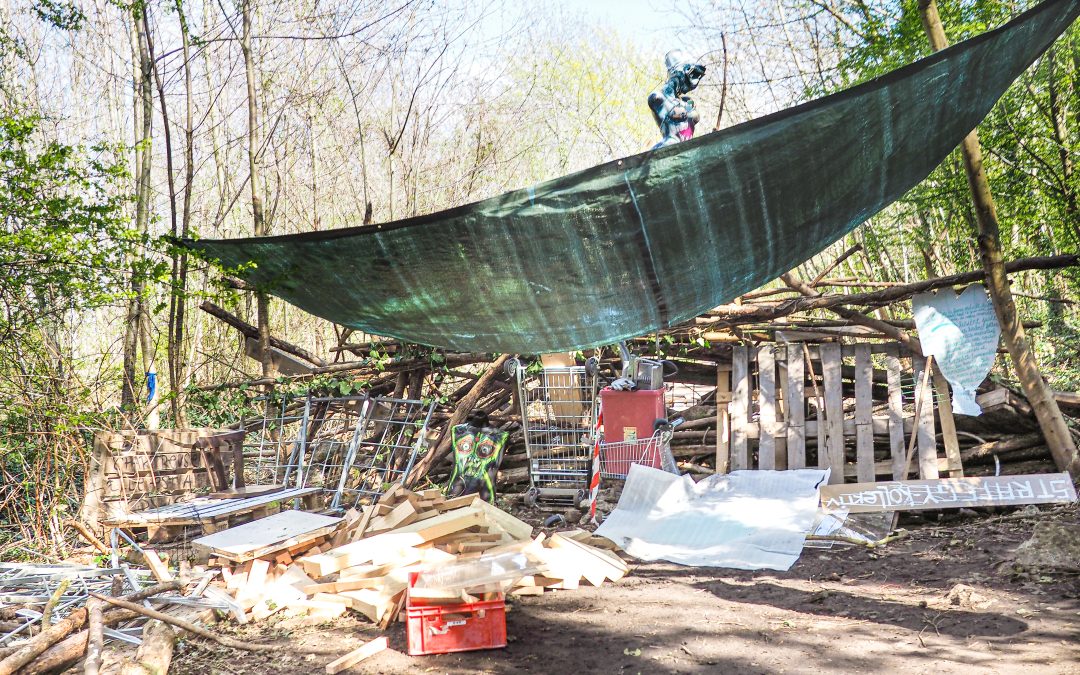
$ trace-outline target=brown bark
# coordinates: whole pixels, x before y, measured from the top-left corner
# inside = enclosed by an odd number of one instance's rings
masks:
[[[978,244],[986,278],[987,287],[1001,327],[1002,337],[1013,361],[1015,371],[1028,401],[1032,407],[1057,467],[1075,477],[1080,477],[1080,461],[1075,443],[1053,396],[1042,375],[1018,317],[1007,277],[999,238],[1000,228],[995,205],[983,166],[980,144],[977,131],[972,131],[963,141],[961,148],[978,226]],[[943,49],[949,45],[938,13],[935,0],[918,0],[924,28],[934,51]]]
[[[42,653],[30,663],[19,671],[19,675],[41,675],[48,673],[60,672],[76,663],[87,652],[89,631],[81,630],[60,641]],[[104,613],[103,620],[103,625],[112,625],[138,617],[137,613],[121,609],[115,609]]]
[[[880,320],[863,314],[857,311],[842,307],[830,307],[829,310],[853,323],[874,329],[900,342],[911,351],[921,355],[922,353],[921,343],[902,329]],[[820,297],[820,294],[809,285],[793,276],[788,272],[780,277],[788,286],[798,291],[806,297]]]
[[[84,667],[84,675],[98,675],[101,665],[103,649],[104,629],[103,602],[91,598],[86,604],[88,612],[88,622],[86,656]]]
[[[241,46],[245,68],[248,117],[248,147],[249,181],[252,207],[254,235],[258,237],[267,235],[267,229],[262,200],[259,166],[259,120],[256,93],[254,60],[251,48],[252,12],[250,0],[243,0],[242,5],[242,23]],[[269,295],[264,292],[256,292],[257,314],[257,326],[263,379],[273,378],[275,373],[270,351],[271,341],[269,322]]]
[[[248,323],[212,302],[205,301],[199,306],[202,310],[234,328],[246,337],[259,340],[260,336],[258,328]],[[274,336],[270,336],[270,346],[293,355],[321,367],[327,365],[325,361],[304,349]]]
[[[0,661],[0,675],[10,675],[18,671],[50,647],[85,625],[88,619],[88,612],[85,606],[75,610],[66,617],[43,631],[30,640],[17,651]],[[181,589],[182,584],[178,581],[155,585],[125,596],[126,600],[138,601],[164,592]]]
[[[815,297],[801,297],[776,302],[735,305],[730,304],[720,306],[707,313],[723,322],[735,324],[771,320],[799,312],[828,308],[843,305],[875,305],[888,304],[909,298],[918,293],[936,289],[986,281],[986,271],[960,273],[891,287],[878,291],[840,295],[823,295]],[[1039,269],[1058,269],[1080,265],[1080,254],[1065,254],[1063,255],[1034,257],[1018,259],[1005,264],[1005,273]]]
[[[440,442],[415,464],[405,481],[405,486],[410,487],[429,472],[449,452],[451,440],[450,430],[455,426],[463,422],[479,400],[489,389],[496,375],[502,370],[510,355],[504,354],[496,359],[487,370],[473,385],[468,394],[463,397],[443,431]]]
[[[136,63],[133,74],[135,115],[136,125],[141,121],[141,134],[136,139],[136,199],[135,230],[144,234],[148,228],[150,201],[152,122],[152,95],[150,73],[150,60],[146,48],[139,9],[136,5],[131,14],[133,25],[133,59]],[[142,306],[145,285],[140,274],[133,269],[130,291],[131,295],[127,302],[126,320],[123,344],[123,379],[121,393],[121,408],[126,411],[133,411],[136,404],[137,356],[140,328],[143,313]],[[137,266],[138,261],[132,260],[133,268]]]
[[[140,667],[152,675],[166,675],[171,664],[176,641],[176,632],[171,626],[158,620],[150,620],[143,629],[142,643],[138,648],[135,659]]]

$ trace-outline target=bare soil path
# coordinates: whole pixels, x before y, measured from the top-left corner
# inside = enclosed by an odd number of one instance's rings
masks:
[[[389,630],[390,648],[347,672],[374,673],[840,673],[844,672],[1080,674],[1080,575],[1018,571],[1009,561],[1012,550],[1029,537],[1036,522],[1049,519],[1080,523],[1080,511],[1074,506],[1046,510],[1033,517],[974,516],[943,524],[909,524],[910,536],[876,551],[848,548],[806,552],[790,572],[744,572],[660,564],[632,564],[631,574],[619,583],[516,599],[508,616],[509,645],[507,649],[423,657],[407,657],[403,623]],[[181,675],[224,675],[321,672],[329,658],[232,651],[203,641],[187,640],[181,644],[172,672]],[[243,638],[353,647],[376,635],[367,622],[346,618],[306,625],[305,620],[285,619],[231,630]]]

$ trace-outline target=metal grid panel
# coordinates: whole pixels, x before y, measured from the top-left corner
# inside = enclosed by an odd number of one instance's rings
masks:
[[[306,424],[302,440],[297,470],[300,474],[300,483],[305,487],[316,487],[332,490],[337,489],[351,449],[355,443],[370,405],[369,399],[365,396],[351,396],[328,398],[309,398]]]
[[[278,406],[276,415],[261,418],[252,426],[245,425],[248,430],[244,443],[245,471],[245,482],[249,485],[263,485],[280,484],[301,487],[301,477],[298,471],[302,455],[301,449],[309,411],[309,400],[285,397]]]
[[[403,480],[410,470],[425,440],[426,432],[435,403],[415,400],[374,397],[367,400],[361,425],[357,427],[349,453],[343,463],[347,470],[341,473],[332,504],[332,508],[342,508],[377,499],[391,484]]]

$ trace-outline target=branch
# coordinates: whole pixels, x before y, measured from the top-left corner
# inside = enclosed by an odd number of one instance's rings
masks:
[[[210,301],[206,301],[199,305],[201,309],[236,329],[246,337],[258,340],[258,331],[256,327],[249,324]],[[270,340],[271,346],[298,357],[323,368],[327,365],[325,361],[302,348],[275,337],[271,335]]]

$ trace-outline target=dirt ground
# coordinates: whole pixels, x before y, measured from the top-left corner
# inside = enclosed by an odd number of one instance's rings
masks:
[[[617,583],[515,599],[507,616],[508,644],[506,649],[420,657],[407,657],[403,623],[389,630],[390,648],[347,672],[380,673],[745,673],[749,674],[901,672],[908,673],[1080,673],[1080,575],[1021,571],[1011,563],[1011,554],[1041,520],[1080,523],[1080,510],[1074,505],[1012,514],[944,514],[948,521],[901,522],[911,535],[876,550],[844,547],[825,551],[807,550],[789,572],[748,572],[657,563],[631,564],[631,574]],[[225,675],[320,672],[331,657],[234,651],[198,639],[181,643],[172,672],[181,675]],[[304,625],[306,620],[284,619],[232,630],[239,638],[351,649],[376,635],[369,623],[349,618]]]

